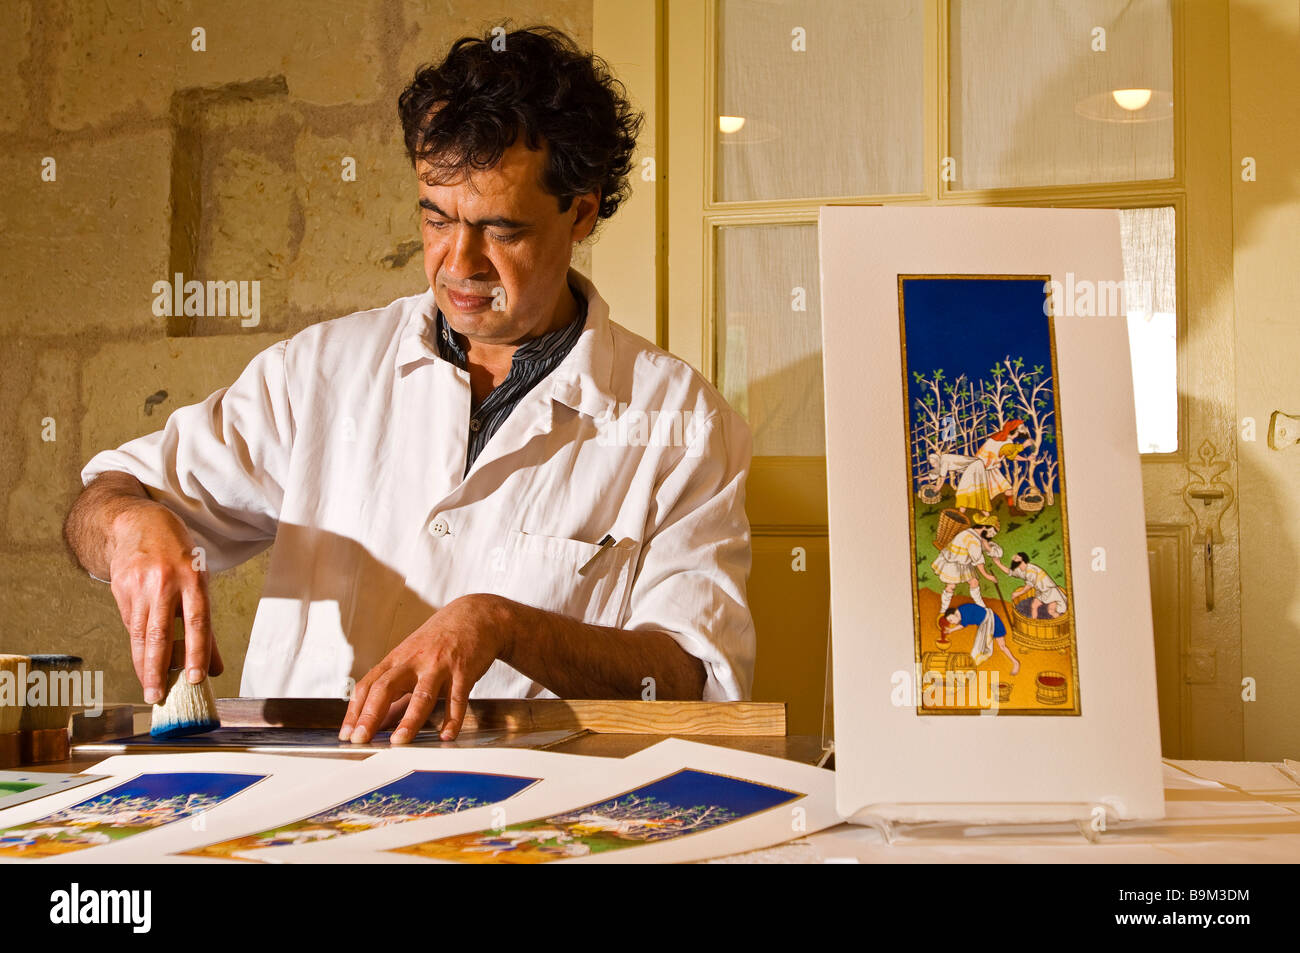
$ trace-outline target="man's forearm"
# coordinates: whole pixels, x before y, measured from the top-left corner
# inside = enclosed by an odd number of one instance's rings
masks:
[[[110,574],[112,527],[117,516],[130,508],[144,504],[158,505],[149,498],[142,484],[132,474],[116,471],[106,471],[98,476],[80,494],[70,510],[64,525],[65,541],[83,567],[95,577],[107,580]]]
[[[703,663],[685,651],[674,639],[662,632],[625,630],[588,624],[558,614],[501,598],[492,600],[494,624],[507,627],[510,634],[500,659],[563,698],[641,698],[647,677],[653,679],[654,697],[660,700],[700,700],[707,679]]]

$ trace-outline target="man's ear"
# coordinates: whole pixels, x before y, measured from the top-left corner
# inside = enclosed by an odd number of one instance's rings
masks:
[[[601,191],[596,190],[590,193],[575,197],[573,206],[575,214],[572,236],[573,242],[579,242],[590,236],[595,227],[600,206]]]

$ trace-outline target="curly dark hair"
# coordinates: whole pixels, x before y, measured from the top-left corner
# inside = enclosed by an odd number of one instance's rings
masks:
[[[576,196],[600,190],[597,223],[612,216],[630,192],[629,178],[637,138],[645,115],[633,109],[622,82],[614,78],[607,63],[597,55],[585,52],[567,35],[554,27],[539,25],[507,32],[487,30],[482,37],[464,36],[455,42],[441,63],[422,66],[397,101],[406,147],[413,167],[419,159],[429,162],[436,180],[443,181],[495,166],[523,129],[528,149],[537,150],[544,140],[549,149],[540,187],[557,197],[560,212],[567,211]]]

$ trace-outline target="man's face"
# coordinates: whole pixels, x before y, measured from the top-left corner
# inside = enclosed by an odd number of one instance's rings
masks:
[[[557,198],[543,190],[540,183],[547,150],[528,151],[522,136],[505,152],[497,166],[454,181],[431,185],[427,162],[417,164],[425,271],[438,304],[452,328],[476,342],[497,345],[517,344],[553,329],[556,319],[567,311],[566,277],[573,243],[586,237],[594,225],[599,193],[576,198],[565,213],[559,212]]]

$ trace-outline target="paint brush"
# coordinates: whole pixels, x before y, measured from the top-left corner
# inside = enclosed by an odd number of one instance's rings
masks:
[[[39,675],[27,695],[27,704],[23,706],[20,727],[20,757],[23,764],[35,764],[66,760],[70,755],[70,743],[68,731],[73,692],[80,694],[79,685],[73,688],[83,661],[80,657],[60,654],[34,654],[29,657],[29,681],[33,673]]]
[[[25,671],[20,678],[20,667],[25,669],[30,662],[27,656],[0,653],[0,769],[16,767],[20,762],[19,731],[25,694]]]
[[[197,684],[189,683],[185,670],[185,643],[182,638],[174,641],[166,695],[162,703],[153,705],[151,736],[158,738],[178,737],[201,733],[221,727],[210,682],[207,675]]]

